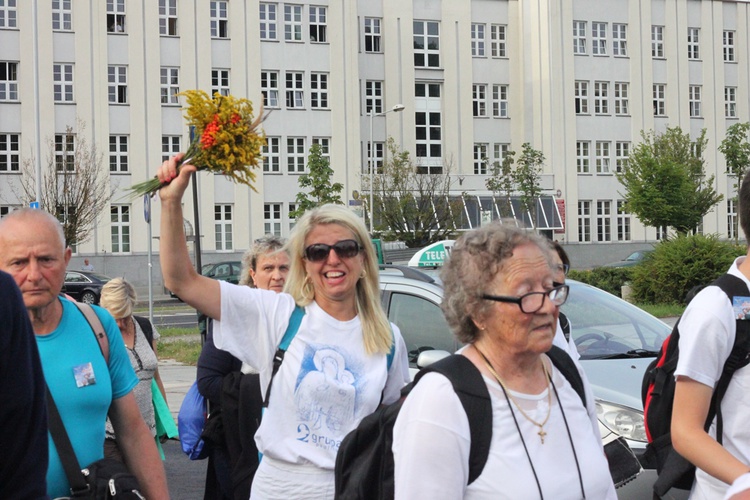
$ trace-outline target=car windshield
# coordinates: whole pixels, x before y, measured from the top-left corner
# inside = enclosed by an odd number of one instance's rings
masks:
[[[561,310],[570,319],[572,338],[582,359],[595,359],[633,357],[654,357],[671,329],[668,325],[642,310],[610,294],[598,289],[569,279],[566,283],[570,285],[570,292],[568,300]]]

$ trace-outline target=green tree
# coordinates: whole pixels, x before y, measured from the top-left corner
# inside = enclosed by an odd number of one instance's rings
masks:
[[[626,166],[616,176],[625,189],[623,196],[627,210],[634,214],[645,224],[665,229],[672,226],[679,234],[686,234],[695,229],[702,219],[723,197],[714,190],[714,176],[706,177],[702,154],[707,144],[705,128],[693,144],[688,133],[683,133],[680,127],[667,128],[664,133],[648,132],[641,132],[643,141],[633,148]]]
[[[301,216],[308,210],[327,203],[343,204],[340,194],[343,189],[342,183],[330,183],[334,172],[327,157],[323,156],[320,144],[313,144],[309,151],[307,167],[307,174],[301,175],[298,179],[298,185],[307,191],[299,191],[296,196],[297,207],[289,216],[296,218]]]
[[[750,163],[750,142],[748,142],[748,134],[750,131],[750,122],[732,124],[727,130],[725,139],[721,143],[718,149],[724,155],[727,167],[727,171],[736,177],[735,187],[737,191],[740,184]]]
[[[514,191],[514,185],[513,168],[515,151],[508,151],[501,162],[495,162],[492,167],[490,176],[485,181],[485,185],[487,189],[493,192],[493,195],[501,200],[498,205],[501,218],[512,217],[511,202],[511,198]]]
[[[537,216],[537,201],[542,192],[540,181],[540,175],[544,164],[545,158],[542,152],[531,147],[530,143],[524,143],[522,146],[522,151],[516,162],[516,167],[513,173],[513,179],[516,186],[521,194],[520,200],[522,205],[528,212],[531,216],[532,223],[536,226]]]
[[[397,239],[404,242],[410,248],[421,247],[440,240],[452,238],[462,213],[458,205],[459,199],[450,199],[451,177],[451,166],[447,161],[440,173],[430,173],[414,164],[408,151],[402,151],[391,137],[387,142],[388,160],[383,164],[382,175],[374,176],[375,231],[382,233],[387,239]]]

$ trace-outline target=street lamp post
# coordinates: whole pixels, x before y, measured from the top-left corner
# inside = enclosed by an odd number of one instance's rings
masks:
[[[374,113],[374,107],[370,107],[369,120],[369,145],[370,149],[369,162],[370,198],[369,208],[370,214],[370,232],[372,236],[374,233],[374,167],[375,169],[374,160],[373,125],[373,120],[374,116],[383,116],[391,112],[400,112],[404,110],[405,106],[402,104],[396,104],[389,110],[379,113]]]

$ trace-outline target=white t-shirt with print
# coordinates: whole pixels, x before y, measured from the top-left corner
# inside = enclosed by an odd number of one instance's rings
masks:
[[[312,465],[333,471],[337,451],[342,440],[363,418],[373,412],[381,402],[390,403],[400,398],[400,390],[409,380],[408,362],[405,344],[398,328],[391,324],[396,347],[390,371],[386,370],[386,354],[366,355],[359,316],[347,321],[337,321],[313,302],[305,308],[305,314],[273,383],[269,403],[256,436],[256,442],[261,453],[282,462]],[[221,321],[214,322],[214,341],[216,345],[259,371],[262,391],[264,395],[272,372],[272,359],[286,329],[295,304],[291,295],[221,283]]]
[[[713,388],[719,380],[725,362],[729,356],[735,340],[736,326],[732,305],[725,294],[719,287],[709,286],[700,291],[688,305],[679,323],[680,337],[679,348],[680,354],[675,374],[686,377]],[[723,430],[723,447],[744,464],[750,463],[750,414],[750,366],[745,366],[734,373],[722,402]],[[712,499],[721,500],[730,486],[698,469],[690,497],[692,499]],[[745,258],[740,256],[727,272],[742,279],[750,286],[750,281],[739,271],[738,266]],[[709,430],[709,435],[715,438],[716,424],[715,419]]]

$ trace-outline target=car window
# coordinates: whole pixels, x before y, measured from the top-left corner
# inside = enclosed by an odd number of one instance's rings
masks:
[[[214,277],[218,278],[227,277],[231,275],[231,265],[227,263],[221,264],[216,266],[212,273]]]
[[[415,366],[419,353],[425,350],[434,349],[444,350],[451,353],[457,351],[458,343],[454,338],[439,306],[427,299],[407,293],[393,292],[390,296],[388,311],[389,320],[399,327],[407,347],[410,364]]]
[[[66,274],[65,278],[65,282],[72,283],[83,283],[87,282],[87,280],[83,275],[76,273],[70,273],[70,272]]]

